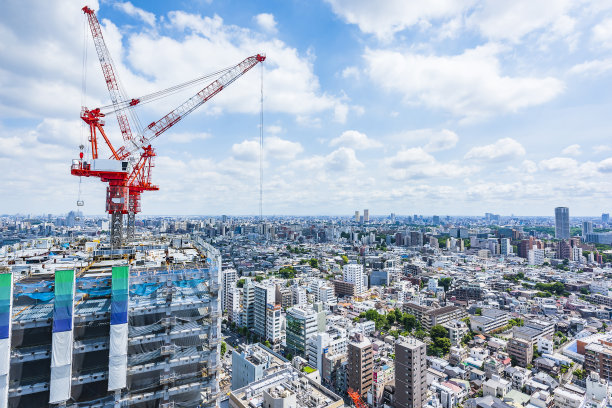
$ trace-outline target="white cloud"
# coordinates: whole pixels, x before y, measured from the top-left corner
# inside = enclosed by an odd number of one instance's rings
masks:
[[[539,164],[542,169],[554,172],[564,172],[573,170],[577,168],[578,163],[575,159],[569,158],[560,157],[551,158],[551,159],[542,160]]]
[[[351,148],[356,150],[371,149],[375,148],[382,147],[382,143],[378,141],[369,138],[366,134],[359,132],[355,130],[348,130],[343,132],[340,136],[333,139],[329,142],[329,146],[343,146]]]
[[[421,129],[406,131],[390,136],[390,138],[394,143],[398,143],[402,145],[411,144],[420,144],[426,152],[433,152],[447,150],[456,146],[459,140],[458,135],[453,131],[446,129],[441,130],[425,128],[426,129]]]
[[[150,26],[155,26],[156,18],[154,14],[134,6],[131,2],[125,2],[121,3],[115,3],[114,7],[133,17],[135,17],[141,20]]]
[[[477,169],[475,167],[463,166],[455,162],[438,162],[435,158],[420,147],[404,149],[399,151],[393,156],[385,160],[389,166],[388,174],[392,179],[397,180],[428,178],[452,178],[465,177]]]
[[[550,77],[540,78],[527,76],[513,77],[503,75],[499,61],[496,55],[500,50],[498,46],[489,45],[467,50],[462,54],[451,56],[429,56],[411,53],[402,53],[395,51],[366,49],[365,56],[368,73],[372,81],[388,91],[401,93],[406,103],[415,103],[424,105],[430,108],[447,110],[456,115],[469,119],[478,119],[498,113],[516,112],[521,109],[547,102],[557,96],[563,89],[563,84],[560,80]]]
[[[574,156],[578,156],[582,154],[581,148],[580,145],[576,144],[571,144],[573,145],[568,146],[562,150],[562,154],[565,155]]]
[[[254,17],[257,24],[265,31],[273,34],[277,33],[277,22],[276,22],[273,14],[267,13],[261,13]]]
[[[592,35],[593,41],[599,45],[605,48],[612,48],[612,18],[607,18],[592,28]]]
[[[282,139],[276,136],[273,136],[264,138],[264,158],[267,159],[269,158],[285,160],[293,159],[304,150],[300,143]],[[245,140],[241,142],[234,144],[231,149],[233,159],[240,161],[252,162],[259,160],[259,142],[254,140]]]
[[[176,83],[176,78],[195,78],[207,72],[213,72],[222,67],[231,66],[256,52],[267,52],[267,60],[263,62],[264,72],[264,87],[265,109],[269,112],[280,112],[305,116],[310,116],[331,110],[338,120],[343,120],[342,111],[347,108],[340,98],[322,93],[319,82],[313,71],[312,55],[301,56],[297,49],[289,47],[279,39],[264,37],[253,31],[233,25],[226,25],[219,16],[205,17],[180,11],[173,11],[168,14],[168,27],[188,34],[180,40],[144,32],[130,36],[127,58],[131,64],[137,71],[155,79],[155,83],[161,88]],[[245,113],[257,113],[259,109],[260,80],[259,73],[250,72],[230,87],[219,94],[209,104],[220,107],[225,111]],[[158,49],[165,49],[165,59],[158,58]],[[168,60],[173,61],[169,66]]]
[[[593,151],[596,153],[600,153],[612,150],[612,149],[610,146],[606,145],[598,145],[593,147]]]
[[[551,26],[561,34],[570,32],[573,26],[566,16],[571,4],[571,0],[516,0],[509,2],[494,0],[485,0],[479,2],[474,11],[467,19],[467,25],[476,27],[485,38],[496,40],[505,39],[516,43],[525,35],[539,29]],[[561,18],[562,22],[558,23]]]
[[[348,79],[352,78],[356,80],[360,79],[360,72],[358,68],[354,66],[350,66],[343,69],[343,70],[341,74],[342,78]]]
[[[598,166],[598,170],[601,172],[606,173],[612,173],[612,158],[608,158],[599,162]]]
[[[354,171],[364,166],[357,158],[354,150],[350,148],[345,147],[341,147],[334,151],[325,157],[325,164],[326,168],[332,171]]]
[[[399,0],[389,0],[382,2],[366,0],[327,0],[333,11],[347,22],[358,25],[362,32],[376,35],[380,39],[389,40],[395,33],[423,22],[426,26],[428,20],[433,20],[451,16],[459,13],[474,2],[470,0],[432,0],[419,2]]]
[[[255,161],[259,159],[259,142],[251,140],[246,140],[240,143],[233,144],[231,149],[233,157],[237,160],[242,161]]]
[[[396,155],[390,158],[389,161],[390,166],[396,168],[400,168],[416,164],[435,163],[435,158],[431,155],[424,151],[420,146],[416,148],[402,149],[396,153]]]
[[[570,74],[597,76],[604,74],[612,69],[612,58],[605,59],[600,59],[587,61],[573,66],[569,71]]]
[[[465,159],[471,159],[487,161],[493,161],[497,162],[517,159],[525,155],[525,148],[518,142],[511,138],[504,138],[496,141],[495,143],[483,146],[472,147],[464,156]]]
[[[169,132],[169,134],[165,136],[170,142],[179,143],[190,143],[197,140],[204,140],[210,138],[211,134],[203,132]]]
[[[294,142],[287,140],[285,140],[275,136],[271,137],[264,138],[264,157],[267,157],[268,155],[273,158],[286,160],[293,159],[300,153],[304,150],[302,146],[299,142]]]
[[[278,125],[268,125],[270,126],[265,126],[265,133],[275,135],[282,133],[284,130],[282,126]]]

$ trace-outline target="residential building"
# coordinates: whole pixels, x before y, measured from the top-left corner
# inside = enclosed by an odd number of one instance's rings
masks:
[[[354,284],[355,288],[355,295],[361,295],[365,291],[366,287],[364,284],[364,278],[363,265],[357,264],[347,264],[343,266],[343,281]]]
[[[268,305],[274,305],[275,301],[275,295],[276,289],[274,285],[266,281],[255,284],[254,292],[254,333],[261,339],[267,339],[267,317]]]
[[[507,346],[507,352],[510,357],[521,367],[526,367],[532,362],[533,356],[533,344],[531,341],[519,338],[513,338],[508,341]]]
[[[395,408],[422,408],[426,394],[426,344],[414,338],[406,338],[400,337],[395,344],[395,383],[396,387],[395,404]]]
[[[404,312],[406,313],[413,314],[421,324],[423,328],[427,330],[436,325],[442,325],[453,320],[460,320],[468,316],[467,315],[466,311],[462,308],[454,306],[447,306],[436,308],[425,307],[414,303],[409,302],[404,304]]]
[[[361,396],[365,396],[370,389],[372,385],[373,357],[373,352],[372,345],[369,339],[360,333],[356,333],[347,345],[347,354],[348,368],[347,377],[348,387],[360,394]]]
[[[222,269],[222,288],[221,292],[222,310],[224,311],[228,310],[229,296],[230,289],[234,287],[238,278],[238,274],[236,270],[232,268]]]
[[[290,288],[282,286],[278,284],[276,286],[276,293],[275,302],[280,304],[282,309],[286,309],[293,306],[293,292]]]
[[[272,349],[279,350],[285,336],[281,329],[282,325],[281,307],[280,304],[272,304],[268,303],[266,307],[266,338],[271,344]]]

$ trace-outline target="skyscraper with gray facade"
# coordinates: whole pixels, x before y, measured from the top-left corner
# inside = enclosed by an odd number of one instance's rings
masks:
[[[565,207],[556,207],[555,210],[555,239],[569,239],[570,237],[569,211],[569,208]]]

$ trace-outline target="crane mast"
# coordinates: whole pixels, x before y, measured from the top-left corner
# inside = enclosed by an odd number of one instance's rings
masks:
[[[135,214],[141,211],[140,203],[142,191],[155,191],[160,188],[151,183],[151,171],[154,166],[155,152],[151,145],[151,141],[169,129],[200,106],[208,101],[260,62],[265,61],[265,55],[259,54],[250,57],[224,71],[221,76],[160,119],[149,124],[141,134],[136,135],[132,133],[126,111],[139,104],[141,99],[136,97],[128,102],[121,89],[113,62],[104,40],[99,22],[93,10],[88,7],[82,7],[87,17],[102,70],[125,144],[116,150],[104,130],[104,113],[98,108],[90,110],[83,106],[79,117],[88,124],[90,130],[89,141],[91,145],[91,162],[85,161],[81,151],[79,159],[72,160],[71,173],[76,176],[97,177],[108,184],[106,195],[106,210],[111,216],[111,247],[117,248],[122,245],[124,228],[122,215],[127,214],[126,240],[132,243],[134,236]],[[98,144],[98,133],[112,153],[109,159],[99,159]],[[141,153],[137,161],[133,158],[136,153]]]

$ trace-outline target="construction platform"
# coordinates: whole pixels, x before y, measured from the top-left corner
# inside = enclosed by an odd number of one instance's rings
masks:
[[[219,300],[221,258],[217,251],[198,237],[193,236],[155,245],[135,247],[122,250],[96,250],[74,264],[79,266],[71,268],[54,263],[33,272],[6,273],[1,276],[12,281],[10,300],[3,303],[0,293],[0,306],[10,308],[10,322],[6,339],[0,339],[0,347],[11,348],[8,366],[0,360],[0,406],[21,407],[63,406],[68,407],[197,407],[214,406],[219,392],[218,376],[221,335],[221,312]]]

